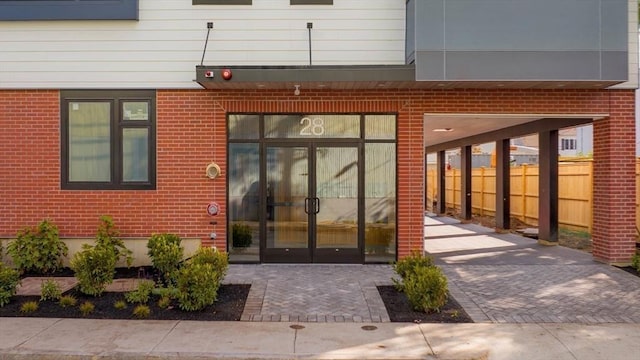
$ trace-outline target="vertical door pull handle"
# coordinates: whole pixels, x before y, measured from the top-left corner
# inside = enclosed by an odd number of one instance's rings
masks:
[[[317,196],[315,199],[315,214],[318,214],[320,210],[320,200]]]
[[[309,201],[312,199],[308,198],[305,198],[305,208],[304,210],[306,214],[309,214]]]

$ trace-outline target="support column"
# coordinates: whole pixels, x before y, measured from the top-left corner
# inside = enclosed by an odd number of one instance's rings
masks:
[[[510,229],[510,146],[510,139],[497,140],[495,145],[496,151],[496,205],[495,203],[496,212],[495,216],[497,229]]]
[[[461,217],[465,220],[470,220],[472,217],[472,205],[471,201],[472,197],[471,189],[472,177],[471,179],[472,171],[472,149],[471,145],[461,147]]]
[[[557,245],[558,237],[558,130],[539,132],[539,200],[538,243],[545,245]]]
[[[446,162],[445,151],[439,151],[437,154],[437,205],[434,211],[439,215],[446,213]]]
[[[594,121],[594,135],[593,224],[593,259],[608,264],[625,266],[630,264],[633,255],[635,251],[636,225],[636,210],[635,206],[636,192],[635,171],[636,167],[635,148],[635,114],[634,109],[635,95],[633,90],[608,90],[610,117]]]

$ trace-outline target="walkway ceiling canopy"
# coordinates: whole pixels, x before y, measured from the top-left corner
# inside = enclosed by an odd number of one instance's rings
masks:
[[[596,120],[605,118],[609,114],[480,114],[424,113],[424,136],[425,146],[428,153],[447,150],[464,146],[480,144],[493,141],[518,137],[541,132],[589,124]]]
[[[300,85],[300,90],[319,89],[346,90],[357,89],[555,89],[559,88],[568,89],[603,89],[618,83],[609,81],[540,81],[536,80],[524,81],[416,81],[416,70],[414,64],[406,65],[324,65],[302,66],[218,66],[200,65],[196,66],[196,82],[206,89],[289,89],[294,90],[296,85]],[[222,76],[225,71],[230,72],[230,77]]]

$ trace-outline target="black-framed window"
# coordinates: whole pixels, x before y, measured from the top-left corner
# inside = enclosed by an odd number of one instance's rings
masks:
[[[192,5],[252,5],[252,0],[192,0]]]
[[[290,5],[333,5],[333,0],[290,0]]]
[[[0,21],[5,20],[21,21],[24,20],[138,20],[138,0],[28,0],[0,0]]]
[[[156,95],[154,90],[123,90],[119,91],[87,90],[70,90],[61,92],[61,188],[66,189],[91,190],[154,190],[156,185],[155,99]]]

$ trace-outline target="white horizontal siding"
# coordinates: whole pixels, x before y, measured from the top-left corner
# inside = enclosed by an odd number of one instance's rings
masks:
[[[289,0],[255,0],[252,6],[222,6],[212,5],[192,6],[189,0],[140,0],[140,21],[54,21],[0,22],[0,88],[183,88],[200,87],[192,81],[196,66],[200,63],[209,20],[215,23],[211,32],[204,65],[308,65],[308,37],[307,22],[313,22],[312,36],[313,64],[320,65],[404,64],[405,2],[401,0],[338,0],[331,6],[289,6]]]

